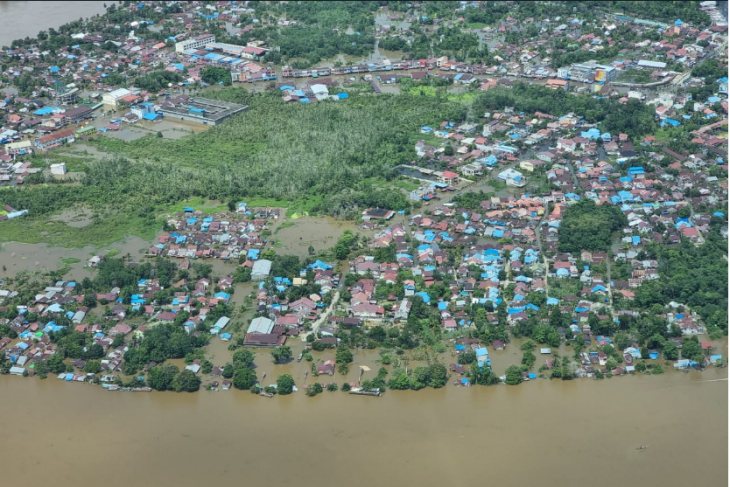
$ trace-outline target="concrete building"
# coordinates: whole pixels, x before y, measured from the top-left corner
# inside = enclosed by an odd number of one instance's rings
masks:
[[[74,129],[66,129],[68,130],[63,130],[44,136],[40,137],[35,140],[35,145],[39,148],[45,150],[57,146],[59,146],[65,142],[71,143],[75,141],[75,133]]]
[[[17,142],[11,143],[4,145],[5,150],[6,154],[13,155],[22,155],[32,153],[32,144],[30,140],[25,140]]]
[[[272,262],[270,260],[262,259],[256,261],[253,266],[252,270],[251,279],[254,281],[260,281],[264,280],[269,276],[271,269]]]
[[[181,53],[188,49],[197,49],[204,48],[207,44],[215,42],[215,36],[212,34],[203,34],[198,36],[175,43],[175,49],[177,53]]]
[[[420,201],[424,196],[434,193],[433,189],[428,185],[422,186],[416,189],[411,191],[409,195],[409,198],[414,201]]]
[[[102,97],[102,102],[106,105],[114,106],[115,108],[121,99],[132,94],[130,91],[124,88],[121,88],[108,93],[105,93]]]
[[[508,186],[519,187],[523,187],[527,184],[527,180],[522,173],[510,168],[498,174],[498,178],[504,181]]]
[[[637,66],[641,68],[654,69],[662,69],[666,68],[667,64],[668,63],[655,61],[640,60],[639,62],[638,60]]]
[[[58,164],[53,164],[50,166],[51,172],[51,174],[56,175],[63,175],[67,172],[65,163],[56,163]]]
[[[595,81],[601,83],[605,83],[616,79],[620,72],[612,66],[598,64],[594,59],[583,63],[575,63],[568,67],[564,67],[558,68],[558,78],[569,79],[586,82],[591,82]]]
[[[83,120],[91,117],[92,113],[92,108],[85,106],[80,106],[68,110],[63,114],[66,118],[68,122],[74,124],[78,123]]]
[[[222,122],[228,118],[249,108],[243,105],[217,100],[180,95],[173,97],[168,97],[161,103],[159,111],[164,117],[179,120],[185,120],[210,125],[216,125]]]
[[[266,334],[270,334],[275,324],[273,320],[263,317],[259,317],[252,320],[247,330],[247,333]]]

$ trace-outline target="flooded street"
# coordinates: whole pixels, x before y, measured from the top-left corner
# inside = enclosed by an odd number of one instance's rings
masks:
[[[202,392],[195,394],[106,392],[101,388],[49,379],[44,381],[7,376],[0,377],[3,398],[0,414],[3,443],[4,483],[10,485],[27,480],[30,471],[36,483],[60,486],[94,485],[102,477],[107,486],[240,486],[243,481],[268,485],[333,485],[372,486],[375,475],[381,485],[463,486],[474,482],[514,486],[535,485],[549,479],[548,484],[616,486],[616,477],[599,471],[610,467],[633,485],[694,486],[700,478],[707,485],[727,485],[727,381],[727,369],[710,369],[704,373],[672,374],[594,381],[535,381],[515,387],[502,386],[413,391],[389,391],[380,399],[329,391],[310,399],[301,392],[268,400],[242,391]],[[110,464],[127,466],[110,472]],[[636,451],[639,445],[650,446],[646,451]]]
[[[36,36],[41,29],[56,28],[62,25],[80,18],[88,18],[94,15],[105,13],[104,1],[36,1],[32,2],[24,1],[0,1],[0,46],[9,46],[13,40]]]

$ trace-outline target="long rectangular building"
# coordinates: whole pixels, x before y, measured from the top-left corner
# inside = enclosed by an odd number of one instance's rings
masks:
[[[249,108],[243,105],[217,100],[196,97],[178,96],[173,98],[169,97],[160,105],[159,113],[166,117],[211,125],[216,125],[228,118]]]
[[[215,36],[212,34],[203,34],[198,36],[175,43],[175,48],[176,52],[181,53],[188,49],[197,49],[204,48],[207,44],[215,42]]]
[[[60,145],[65,141],[72,142],[75,140],[75,133],[74,129],[68,129],[66,130],[59,131],[48,135],[37,138],[35,141],[36,146],[44,150]]]

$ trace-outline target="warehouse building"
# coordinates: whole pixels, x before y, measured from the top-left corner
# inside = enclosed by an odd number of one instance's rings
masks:
[[[272,262],[270,260],[262,259],[256,261],[253,265],[251,277],[252,281],[260,281],[264,280],[269,276],[271,269]]]
[[[180,95],[173,97],[167,97],[160,107],[159,113],[166,117],[211,125],[216,125],[228,118],[249,108],[243,105],[217,100]]]

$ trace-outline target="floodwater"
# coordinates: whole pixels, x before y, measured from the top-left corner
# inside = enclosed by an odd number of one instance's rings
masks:
[[[301,393],[267,399],[236,390],[192,394],[107,392],[100,388],[50,379],[44,381],[10,376],[0,377],[4,400],[0,406],[0,429],[3,435],[2,457],[4,465],[3,484],[25,483],[31,471],[35,483],[60,486],[93,485],[102,477],[108,487],[175,485],[181,487],[204,485],[239,486],[243,480],[253,484],[314,486],[347,484],[351,486],[394,485],[452,486],[476,483],[515,486],[542,484],[616,486],[616,476],[605,472],[609,468],[632,485],[727,485],[727,369],[710,369],[704,373],[672,374],[594,381],[533,381],[516,387],[502,386],[413,391],[390,391],[380,398],[354,396],[339,392],[326,392],[313,399]],[[110,464],[128,466],[109,474]]]
[[[281,246],[276,248],[277,253],[304,257],[308,256],[308,246],[312,246],[316,252],[332,248],[344,231],[348,229],[363,235],[369,233],[358,228],[351,222],[339,220],[329,217],[320,218],[306,217],[290,220],[293,226],[275,229],[272,238],[280,242]]]
[[[0,277],[11,277],[21,271],[34,272],[46,272],[55,270],[63,267],[62,259],[79,259],[79,263],[69,265],[70,271],[63,277],[67,280],[76,280],[91,276],[90,269],[85,268],[85,264],[92,255],[105,255],[112,250],[118,250],[117,256],[123,256],[129,253],[133,260],[142,260],[143,252],[149,248],[150,242],[136,236],[128,236],[123,240],[106,247],[97,249],[92,246],[74,249],[67,249],[60,247],[54,247],[47,244],[27,244],[12,242],[0,244]]]
[[[95,15],[105,13],[104,1],[35,1],[31,2],[25,1],[0,1],[0,46],[10,46],[13,40],[36,36],[40,30],[46,30],[50,28],[58,28],[62,25],[80,18],[86,19]]]

